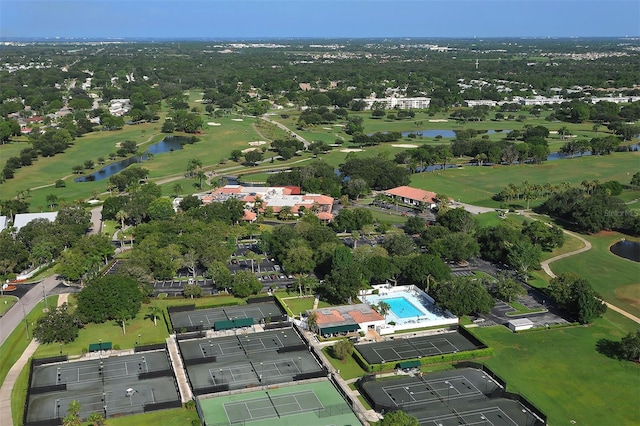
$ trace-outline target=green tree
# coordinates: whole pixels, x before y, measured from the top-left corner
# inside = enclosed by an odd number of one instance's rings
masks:
[[[213,279],[216,288],[221,289],[226,289],[232,286],[233,280],[233,276],[225,264],[219,261],[213,261],[209,266],[207,272],[209,276]]]
[[[379,426],[418,426],[419,424],[418,419],[408,414],[401,410],[396,410],[384,414],[384,418],[379,422]]]
[[[78,295],[78,303],[76,312],[84,321],[98,323],[102,323],[108,320],[119,320],[133,318],[139,312],[141,305],[142,295],[140,287],[136,281],[131,278],[120,275],[108,275],[91,280],[87,285]],[[118,318],[115,317],[118,312]]]
[[[450,280],[442,283],[439,283],[435,290],[435,298],[439,307],[449,310],[455,315],[460,316],[475,313],[488,313],[494,305],[494,301],[487,291],[484,285],[479,280],[468,277],[455,277]]]
[[[383,243],[383,247],[388,251],[390,255],[401,256],[407,255],[416,251],[416,246],[412,238],[403,233],[399,232],[395,232],[393,233],[389,233],[387,234]]]
[[[286,272],[290,274],[305,274],[311,272],[315,266],[315,263],[312,250],[303,239],[297,239],[290,242],[289,247],[286,253],[282,264]]]
[[[498,280],[495,285],[495,295],[497,298],[507,302],[510,302],[518,297],[526,294],[524,287],[518,283],[512,278],[508,276],[503,275],[498,277]]]
[[[60,306],[49,310],[46,314],[39,318],[33,331],[34,336],[41,344],[47,344],[56,342],[61,343],[68,343],[74,341],[77,336],[82,324],[77,317],[69,312],[67,302]]]
[[[193,284],[188,284],[183,286],[183,294],[185,298],[199,298],[203,296],[203,290],[199,285]]]
[[[234,276],[233,281],[231,287],[233,294],[239,297],[243,298],[247,297],[252,294],[256,294],[262,290],[262,284],[252,272],[242,270],[237,272]]]
[[[526,279],[530,270],[533,269],[539,268],[541,255],[541,251],[540,246],[535,245],[526,240],[516,240],[509,248],[507,256],[507,260],[510,265],[517,269],[523,276]]]
[[[389,312],[391,308],[389,304],[383,301],[380,301],[375,308],[377,312],[381,315],[386,318],[386,316]]]
[[[337,342],[332,346],[332,350],[333,354],[337,359],[341,360],[345,360],[352,355],[354,350],[354,346],[352,342],[348,340],[342,339]]]
[[[408,218],[404,226],[404,232],[409,235],[419,234],[425,229],[426,225],[425,220],[419,216],[413,216]]]
[[[151,220],[170,220],[174,215],[175,217],[175,212],[173,208],[172,201],[167,198],[158,198],[150,202],[147,208],[147,217]]]
[[[80,416],[81,404],[76,400],[72,400],[69,405],[67,413],[63,420],[63,426],[81,426],[82,422]]]
[[[454,232],[461,232],[470,233],[474,232],[477,226],[477,222],[470,212],[467,211],[463,208],[457,208],[453,209],[447,209],[442,214],[438,214],[437,219],[438,224],[443,226]]]
[[[157,305],[150,305],[148,309],[149,316],[153,319],[154,323],[154,326],[157,326],[157,318],[162,315],[162,309]]]
[[[637,362],[640,362],[640,330],[636,330],[635,332],[629,332],[626,336],[621,339],[619,350],[621,356],[625,359]]]
[[[547,291],[550,297],[561,307],[576,317],[580,323],[585,324],[592,322],[596,318],[601,317],[606,311],[606,304],[602,301],[600,296],[591,286],[586,280],[573,273],[563,273],[551,280]]]

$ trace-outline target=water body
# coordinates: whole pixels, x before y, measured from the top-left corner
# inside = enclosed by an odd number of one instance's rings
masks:
[[[149,154],[156,156],[155,155],[182,149],[183,145],[192,139],[189,137],[178,137],[170,136],[152,145],[140,156],[133,156],[105,166],[95,172],[88,175],[82,176],[74,179],[74,182],[84,182],[99,181],[107,178],[123,170],[130,165],[143,162],[149,158]]]
[[[421,130],[401,132],[403,137],[407,137],[412,134],[416,135],[420,137],[433,137],[440,136],[444,138],[451,138],[455,137],[455,131],[448,129],[431,129],[427,130]],[[499,132],[495,130],[489,130],[485,133],[489,134],[498,133],[508,133],[508,130],[503,130]]]
[[[610,251],[616,255],[636,262],[640,262],[640,242],[636,242],[623,240],[614,244],[610,247]]]

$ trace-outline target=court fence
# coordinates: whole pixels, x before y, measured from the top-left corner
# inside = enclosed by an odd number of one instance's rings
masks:
[[[272,296],[260,296],[258,297],[250,298],[246,300],[247,304],[252,304],[270,302],[275,302],[276,298]]]

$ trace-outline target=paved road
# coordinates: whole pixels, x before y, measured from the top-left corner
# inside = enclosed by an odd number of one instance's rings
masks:
[[[304,138],[291,130],[283,124],[277,121],[270,119],[268,115],[264,115],[260,117],[260,118],[270,123],[275,125],[286,132],[288,132],[293,138],[298,140],[302,142],[306,148],[308,147],[310,143]]]
[[[61,289],[57,288],[62,282],[54,276],[51,276],[46,278],[41,282],[34,286],[22,297],[18,303],[14,304],[0,319],[0,345],[4,343],[13,330],[22,323],[24,327],[24,312],[28,314],[43,298],[43,288],[47,295],[56,294],[60,294]],[[66,292],[70,292],[67,288]]]

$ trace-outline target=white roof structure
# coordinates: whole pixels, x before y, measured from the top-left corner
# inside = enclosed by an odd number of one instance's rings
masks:
[[[13,225],[16,229],[18,231],[30,222],[37,219],[44,219],[54,222],[57,216],[58,212],[54,212],[30,213],[16,214]]]
[[[4,230],[7,226],[8,220],[7,216],[0,216],[0,232]]]

